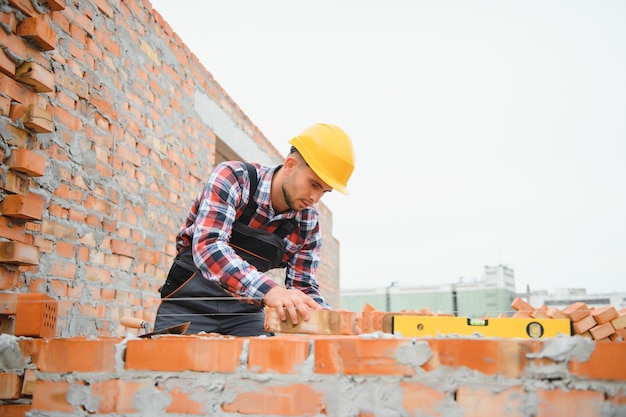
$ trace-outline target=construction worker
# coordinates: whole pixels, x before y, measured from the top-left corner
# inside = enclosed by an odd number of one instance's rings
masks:
[[[155,326],[156,331],[190,321],[187,333],[211,332],[240,336],[269,335],[264,329],[264,306],[276,308],[281,319],[297,324],[299,311],[304,320],[309,320],[311,310],[331,308],[320,293],[316,272],[320,258],[321,238],[318,212],[314,206],[325,193],[335,190],[347,195],[347,184],[354,168],[355,158],[351,139],[340,127],[330,124],[315,124],[289,141],[291,149],[283,164],[271,167],[234,161],[223,162],[215,167],[203,189],[193,203],[176,241],[178,254],[160,291],[162,300],[157,312]],[[285,268],[284,286],[278,284],[263,272],[275,268]]]

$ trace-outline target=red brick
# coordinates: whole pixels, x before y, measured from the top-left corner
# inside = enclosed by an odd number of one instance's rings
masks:
[[[16,222],[8,217],[0,216],[0,237],[12,240],[21,241],[25,241],[25,226]]]
[[[617,330],[621,329],[626,328],[626,313],[620,313],[618,317],[612,320],[611,321],[611,325]]]
[[[542,342],[528,341],[521,342],[516,340],[458,338],[460,339],[439,339],[435,338],[428,341],[433,355],[422,368],[427,371],[432,371],[442,366],[453,368],[463,367],[489,375],[501,374],[510,377],[521,377],[528,361],[526,355],[531,352],[532,347]]]
[[[1,266],[0,267],[0,290],[9,290],[14,288],[17,284],[19,277],[19,270],[9,270]]]
[[[108,338],[99,338],[95,339],[83,337],[74,337],[70,338],[59,338],[46,340],[41,349],[38,360],[38,368],[43,372],[111,372],[115,370],[116,360],[116,345],[122,342],[123,339],[118,337]]]
[[[615,319],[619,316],[615,307],[611,306],[604,306],[606,307],[601,307],[594,310],[590,313],[598,324],[603,324]]]
[[[563,314],[564,314],[574,322],[578,321],[583,318],[590,314],[590,310],[584,301],[571,304],[562,310]]]
[[[57,35],[51,27],[51,23],[49,17],[46,15],[39,15],[39,16],[27,18],[17,25],[16,34],[19,36],[27,38],[38,44],[39,48],[46,51],[55,49],[58,39]]]
[[[0,48],[0,71],[7,75],[11,77],[14,77],[16,68],[15,63],[9,58],[4,50]]]
[[[9,192],[24,195],[28,195],[30,191],[30,178],[23,178],[23,176],[17,172],[10,170],[2,170],[5,172],[0,172],[0,174],[5,174],[0,176],[0,187]]]
[[[308,356],[311,343],[309,339],[298,337],[289,337],[277,336],[270,338],[252,338],[249,340],[248,357],[248,368],[253,372],[272,372],[288,374],[297,374],[301,372]]]
[[[126,352],[126,369],[133,370],[177,371],[181,372],[188,370],[197,371],[234,372],[239,364],[239,357],[243,344],[243,338],[229,338],[225,339],[209,337],[186,335],[163,335],[151,339],[145,338],[128,340]]]
[[[615,329],[613,327],[610,322],[592,327],[589,331],[595,340],[598,340],[606,338],[615,333]]]
[[[46,69],[41,65],[35,62],[25,62],[15,69],[15,76],[16,80],[28,85],[37,92],[50,92],[54,91],[54,74]]]
[[[537,391],[538,403],[538,412],[535,417],[552,417],[557,416],[580,417],[599,417],[603,415],[602,410],[604,399],[603,393],[595,391],[571,390],[563,391],[558,389],[552,390],[545,390],[541,389]]]
[[[66,1],[64,0],[47,0],[47,2],[48,6],[51,11],[59,11],[64,10],[66,5]]]
[[[527,416],[525,411],[524,391],[522,387],[515,387],[503,389],[500,385],[491,387],[460,385],[456,392],[456,402],[460,408],[462,417],[477,417],[492,416],[523,417]]]
[[[37,15],[38,14],[36,10],[34,8],[29,0],[8,0],[8,3],[12,6],[16,8],[26,15],[29,16]]]
[[[21,377],[17,374],[8,372],[0,372],[0,400],[12,400],[17,399],[21,397],[21,391],[22,381]]]
[[[31,410],[32,406],[29,404],[4,404],[0,406],[0,417],[25,417],[27,412]]]
[[[316,373],[324,374],[369,375],[403,375],[410,376],[416,374],[416,368],[399,362],[396,353],[400,348],[415,349],[409,339],[363,339],[355,337],[334,338],[315,338],[314,343],[315,359],[314,368]]]
[[[8,195],[5,198],[0,204],[0,210],[3,216],[5,216],[30,220],[41,220],[45,201],[43,197],[33,193],[31,193],[27,196],[23,196],[18,194]]]
[[[521,298],[520,297],[516,297],[513,301],[511,305],[511,307],[517,311],[529,312],[529,313],[535,310],[534,307],[527,302]]]
[[[423,384],[414,382],[407,382],[401,381],[400,388],[402,391],[402,404],[404,409],[408,412],[410,416],[436,416],[440,415],[441,411],[445,406],[446,394],[443,390],[435,389]]]
[[[588,360],[584,361],[579,361],[575,358],[570,361],[569,366],[570,372],[579,377],[597,380],[605,380],[624,381],[626,377],[626,343],[595,343],[594,350]]]
[[[131,243],[116,239],[111,239],[111,249],[112,253],[121,255],[126,256],[131,258],[135,258],[137,250],[137,245]]]
[[[64,412],[71,413],[76,411],[69,401],[68,396],[70,388],[70,383],[66,381],[42,380],[36,380],[34,390],[32,401],[32,410],[43,411]]]
[[[308,312],[310,316],[308,320],[304,320],[298,311],[298,324],[294,325],[289,317],[285,321],[281,321],[276,309],[272,308],[268,308],[265,312],[265,321],[264,326],[266,331],[278,333],[300,333],[304,334],[337,335],[348,335],[355,334],[356,317],[356,313],[347,311],[331,310],[312,310]]]
[[[6,162],[10,169],[23,173],[31,177],[39,177],[45,175],[46,157],[31,150],[20,148],[16,148],[11,151],[11,154]]]
[[[27,105],[26,108],[25,119],[23,122],[24,126],[29,129],[36,133],[50,133],[54,130],[53,119],[53,114],[46,110],[38,107],[34,105]]]
[[[574,334],[580,334],[584,333],[589,330],[593,327],[597,325],[596,321],[592,315],[588,315],[583,318],[572,324],[572,329],[573,327]]]
[[[0,242],[0,262],[16,265],[37,265],[39,261],[39,251],[38,247],[24,243],[15,241],[9,242]]]
[[[15,336],[25,336],[51,338],[55,336],[56,330],[56,319],[57,307],[56,300],[45,294],[31,293],[19,293],[15,321]]]
[[[326,407],[323,394],[315,391],[312,385],[303,383],[286,386],[277,386],[261,382],[250,381],[245,387],[240,384],[227,384],[224,389],[225,395],[229,397],[234,397],[232,401],[222,404],[222,410],[227,413],[262,415],[293,416],[313,416],[325,414]]]

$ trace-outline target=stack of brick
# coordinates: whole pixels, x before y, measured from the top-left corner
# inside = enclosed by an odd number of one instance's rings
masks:
[[[540,319],[567,319],[571,320],[573,334],[590,338],[597,341],[601,341],[622,342],[626,340],[626,309],[617,310],[614,306],[606,306],[597,308],[589,307],[583,302],[577,302],[569,305],[563,309],[559,309],[555,307],[549,308],[544,305],[539,308],[535,308],[521,298],[517,297],[511,305],[515,312],[512,317],[526,318],[528,317]]]
[[[57,305],[56,300],[44,294],[26,293],[6,293],[0,293],[0,334],[7,335],[42,339],[55,337],[56,329]],[[20,406],[13,410],[22,410],[31,399],[36,378],[34,367],[23,366],[17,369],[9,364],[9,360],[3,357],[11,357],[5,345],[1,347],[3,358],[0,369],[0,402],[5,401],[11,403],[15,403]]]

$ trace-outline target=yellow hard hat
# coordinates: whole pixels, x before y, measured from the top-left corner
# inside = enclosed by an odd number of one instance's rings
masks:
[[[319,123],[308,128],[288,142],[297,149],[309,166],[326,184],[344,194],[348,195],[347,184],[355,165],[355,156],[351,139],[342,129],[335,125]]]

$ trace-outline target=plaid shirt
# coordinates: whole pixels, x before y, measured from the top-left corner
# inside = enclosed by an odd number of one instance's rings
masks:
[[[243,212],[249,199],[250,181],[248,172],[243,162],[225,162],[216,166],[200,194],[195,199],[185,223],[177,236],[177,246],[178,252],[191,245],[194,261],[205,278],[219,282],[221,286],[236,295],[256,304],[260,303],[267,292],[278,284],[237,255],[232,247],[228,245],[233,223]],[[313,206],[300,211],[290,210],[280,214],[275,213],[270,200],[271,181],[274,174],[281,166],[265,167],[258,164],[253,164],[257,170],[259,182],[254,198],[258,205],[256,213],[252,216],[249,226],[274,233],[285,218],[296,218],[298,225],[291,234],[285,237],[286,251],[282,261],[287,264],[285,280],[285,287],[298,289],[309,295],[324,308],[331,308],[321,295],[315,275],[319,263],[321,244],[321,234],[318,220],[319,214]]]

